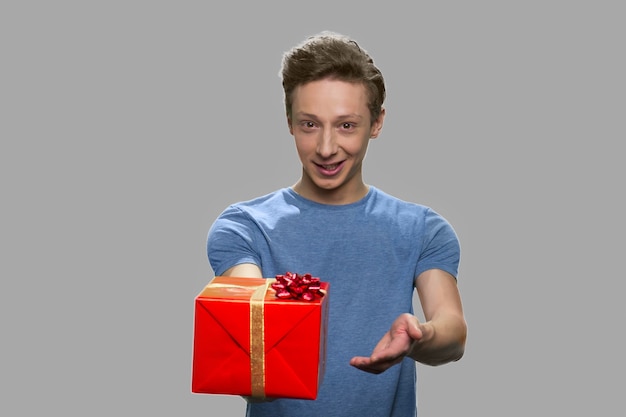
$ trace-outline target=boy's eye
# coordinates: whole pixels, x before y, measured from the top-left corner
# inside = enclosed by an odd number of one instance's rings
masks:
[[[350,129],[354,126],[353,125],[352,123],[346,123],[348,122],[342,124],[342,126],[343,129]]]

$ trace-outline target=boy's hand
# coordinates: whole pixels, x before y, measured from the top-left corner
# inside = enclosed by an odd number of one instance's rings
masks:
[[[364,357],[356,356],[351,359],[350,365],[369,373],[379,374],[402,361],[409,353],[416,342],[422,338],[423,334],[419,320],[414,316],[407,313],[399,316],[393,323],[389,331],[381,339],[374,349],[370,357]]]
[[[265,397],[256,397],[246,396],[242,396],[242,397],[246,402],[251,403],[256,403],[271,402],[275,400],[277,398]]]

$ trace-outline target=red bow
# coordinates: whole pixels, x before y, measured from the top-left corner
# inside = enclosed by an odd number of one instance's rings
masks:
[[[307,301],[311,301],[318,297],[324,296],[324,292],[320,288],[320,278],[312,276],[309,272],[302,275],[296,273],[288,272],[283,275],[276,275],[276,281],[270,285],[276,292],[276,297],[283,299],[301,299]]]

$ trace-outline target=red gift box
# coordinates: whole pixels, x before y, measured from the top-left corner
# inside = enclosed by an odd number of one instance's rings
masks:
[[[326,358],[326,337],[328,318],[328,283],[320,282],[320,289],[325,295],[309,301],[294,299],[280,299],[271,287],[275,279],[227,277],[215,277],[200,293],[195,300],[192,382],[192,393],[225,394],[259,397],[315,399],[324,374]]]

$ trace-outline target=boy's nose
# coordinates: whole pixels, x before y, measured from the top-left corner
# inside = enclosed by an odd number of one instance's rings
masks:
[[[337,145],[333,133],[331,129],[324,129],[321,134],[320,139],[318,142],[317,152],[321,157],[327,158],[331,156],[337,152]]]

